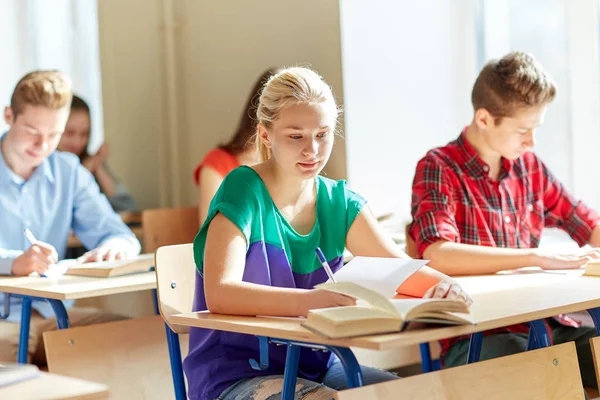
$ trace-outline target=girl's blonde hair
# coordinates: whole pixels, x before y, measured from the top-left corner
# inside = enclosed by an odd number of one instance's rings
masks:
[[[326,112],[334,114],[336,123],[339,112],[331,87],[313,70],[303,67],[291,67],[280,70],[267,81],[262,90],[257,108],[257,117],[258,123],[263,125],[267,130],[271,127],[274,121],[278,119],[284,109],[289,106],[298,104],[323,105]],[[258,136],[258,131],[255,138],[258,153],[262,162],[270,158],[270,151]]]

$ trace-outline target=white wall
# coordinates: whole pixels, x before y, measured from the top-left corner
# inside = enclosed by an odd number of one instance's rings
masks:
[[[471,121],[470,91],[476,75],[475,4],[472,0],[444,1],[429,0],[417,1],[349,0],[340,2],[340,14],[345,116],[346,122],[347,176],[352,187],[367,198],[376,215],[392,211],[408,218],[410,214],[411,186],[417,161],[432,147],[443,145],[458,136],[461,129]]]

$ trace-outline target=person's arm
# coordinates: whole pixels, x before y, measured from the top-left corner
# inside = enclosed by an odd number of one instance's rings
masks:
[[[474,245],[460,243],[461,234],[458,229],[455,218],[456,208],[454,196],[454,184],[449,174],[440,164],[430,159],[423,159],[418,164],[413,184],[412,209],[413,221],[409,233],[416,243],[419,253],[425,259],[432,260],[427,264],[437,270],[450,276],[491,274],[499,271],[530,266],[538,266],[548,269],[564,269],[577,268],[585,263],[588,259],[585,254],[557,255],[537,249],[513,249]]]
[[[223,177],[215,170],[209,166],[205,166],[200,169],[198,191],[198,210],[200,227],[203,224],[207,217],[209,207],[211,202],[219,187],[223,181]]]
[[[347,234],[346,246],[351,253],[356,256],[382,257],[397,258],[409,258],[391,238],[385,234],[370,210],[366,205],[354,220]],[[432,297],[454,299],[461,299],[469,303],[471,299],[453,279],[429,267],[425,266],[406,280],[405,285],[411,286],[411,280],[414,285],[418,284],[423,287],[422,293],[414,293],[426,297]]]
[[[55,248],[51,244],[39,241],[34,244],[24,251],[0,249],[0,275],[26,276],[34,272],[36,272],[41,275],[53,264],[58,261],[58,256]]]
[[[313,290],[271,287],[242,281],[246,260],[246,238],[237,226],[222,214],[218,213],[211,221],[208,230],[205,248],[203,270],[204,284],[206,303],[210,312],[215,313],[235,315],[307,316],[308,310],[313,309],[355,304],[355,299],[336,293],[322,290]]]
[[[76,192],[74,197],[72,229],[85,247],[92,250],[80,258],[80,262],[117,259],[139,255],[141,247],[136,237],[113,210],[105,196],[101,194],[98,186],[90,173],[78,164],[73,188]]]
[[[101,190],[106,196],[110,198],[115,196],[116,192],[117,184],[115,180],[106,170],[102,164],[95,170],[94,175],[99,185]]]

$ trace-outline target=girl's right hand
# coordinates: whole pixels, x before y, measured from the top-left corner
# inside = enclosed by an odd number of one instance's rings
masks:
[[[318,289],[314,289],[306,292],[306,296],[303,300],[302,306],[305,311],[303,315],[307,315],[308,310],[341,306],[349,306],[356,305],[356,299],[339,293]]]

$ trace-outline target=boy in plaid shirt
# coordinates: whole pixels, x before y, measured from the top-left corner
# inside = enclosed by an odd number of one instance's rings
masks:
[[[431,259],[430,266],[448,275],[479,275],[528,266],[539,266],[544,269],[568,269],[581,267],[589,258],[598,258],[598,250],[568,255],[559,255],[537,249],[544,226],[562,228],[580,245],[600,246],[600,216],[571,195],[531,150],[535,143],[535,129],[542,125],[548,104],[552,102],[556,94],[556,85],[531,55],[521,52],[512,52],[501,59],[489,62],[480,73],[473,87],[472,100],[475,114],[471,124],[462,131],[458,138],[443,147],[432,149],[418,162],[412,189],[412,221],[408,232],[416,245],[416,257]],[[545,321],[554,344],[575,340],[584,386],[597,387],[589,340],[596,335],[594,329],[583,327],[576,321],[562,315]],[[526,351],[528,326],[522,324],[485,333],[481,355],[482,360]],[[468,336],[442,341],[442,359],[445,366],[457,366],[466,363],[469,344]]]

